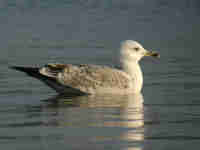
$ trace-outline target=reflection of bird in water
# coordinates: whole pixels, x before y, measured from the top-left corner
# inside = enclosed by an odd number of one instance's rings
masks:
[[[102,142],[106,142],[123,141],[127,141],[126,147],[129,147],[129,143],[131,146],[131,141],[136,142],[142,141],[144,138],[143,127],[144,123],[143,114],[143,96],[140,94],[131,94],[127,95],[98,95],[100,96],[95,95],[81,96],[71,98],[71,97],[60,96],[49,99],[44,102],[42,108],[44,114],[54,114],[52,117],[48,115],[42,117],[44,121],[47,126],[57,126],[63,128],[64,132],[62,132],[63,140],[73,146],[73,148],[78,149],[82,147],[84,149],[90,149],[94,148],[98,150],[103,148],[102,145],[95,145],[95,143]]]
[[[79,65],[65,64],[49,64],[45,66],[40,68],[34,67],[24,67],[14,66],[10,68],[12,68],[26,73],[31,76],[36,78],[42,81],[55,90],[59,93],[63,93],[86,94],[113,93],[129,94],[132,93],[140,93],[143,83],[143,79],[142,72],[139,65],[139,61],[142,57],[146,56],[150,56],[159,57],[159,53],[148,51],[142,47],[142,45],[135,41],[129,40],[122,42],[120,52],[120,59],[122,70],[105,66],[91,65],[83,64]]]

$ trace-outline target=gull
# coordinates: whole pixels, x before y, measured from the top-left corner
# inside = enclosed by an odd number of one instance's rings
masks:
[[[72,65],[74,64],[65,64],[53,63],[45,65],[42,67],[11,66],[10,68],[20,71],[24,72],[28,75],[32,77],[36,78],[43,82],[50,87],[60,94],[73,94],[77,95],[84,94],[114,94],[112,93],[121,94],[133,94],[140,93],[143,85],[143,75],[139,63],[139,61],[145,56],[161,57],[157,52],[151,51],[146,50],[141,44],[136,41],[130,40],[125,41],[121,42],[121,46],[119,52],[119,58],[121,66],[121,69],[105,66],[86,64]]]

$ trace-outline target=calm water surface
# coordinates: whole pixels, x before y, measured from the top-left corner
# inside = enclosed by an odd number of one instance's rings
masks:
[[[200,5],[198,0],[189,1],[185,0],[180,1],[156,0],[149,1],[145,0],[113,0],[109,1],[103,0],[68,0],[57,2],[53,2],[49,0],[1,0],[0,5],[0,37],[1,41],[0,48],[0,143],[1,149],[32,150],[46,150],[63,149],[75,150],[79,149],[96,150],[149,150],[198,149],[200,145],[200,77],[199,45]],[[128,39],[139,40],[146,48],[157,50],[161,55],[161,60],[146,58],[140,63],[144,74],[144,87],[141,95],[104,95],[76,97],[65,96],[57,96],[56,93],[38,81],[18,72],[8,69],[8,65],[42,65],[50,62],[71,63],[88,63],[114,66],[119,64],[116,58],[119,42]]]

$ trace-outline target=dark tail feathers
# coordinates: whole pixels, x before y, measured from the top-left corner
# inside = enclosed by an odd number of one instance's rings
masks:
[[[35,67],[31,67],[15,66],[10,66],[9,68],[19,71],[23,72],[32,77],[39,79],[41,81],[42,81],[49,86],[54,89],[58,92],[62,89],[59,89],[63,87],[61,86],[57,83],[56,79],[49,77],[46,76],[41,74],[39,71],[39,68]]]
[[[68,92],[69,93],[74,93],[78,94],[76,93],[83,95],[81,94],[85,94],[79,90],[72,88],[68,86],[65,86],[57,82],[56,78],[48,77],[44,75],[42,75],[39,71],[40,68],[35,67],[31,67],[15,66],[10,66],[9,68],[19,71],[23,72],[30,76],[38,79],[42,81],[49,86],[55,90],[59,93],[61,93],[59,94],[65,93],[66,89]]]
[[[19,71],[23,72],[30,76],[37,78],[41,78],[42,75],[40,74],[39,69],[40,68],[34,67],[30,67],[16,66],[10,66],[9,68]]]

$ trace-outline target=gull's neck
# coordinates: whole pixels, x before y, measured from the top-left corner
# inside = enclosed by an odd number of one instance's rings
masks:
[[[140,92],[142,88],[143,82],[143,77],[141,69],[139,64],[138,61],[134,60],[129,60],[121,59],[121,62],[123,71],[130,75],[132,79],[132,83],[131,87],[136,91],[134,92]]]

